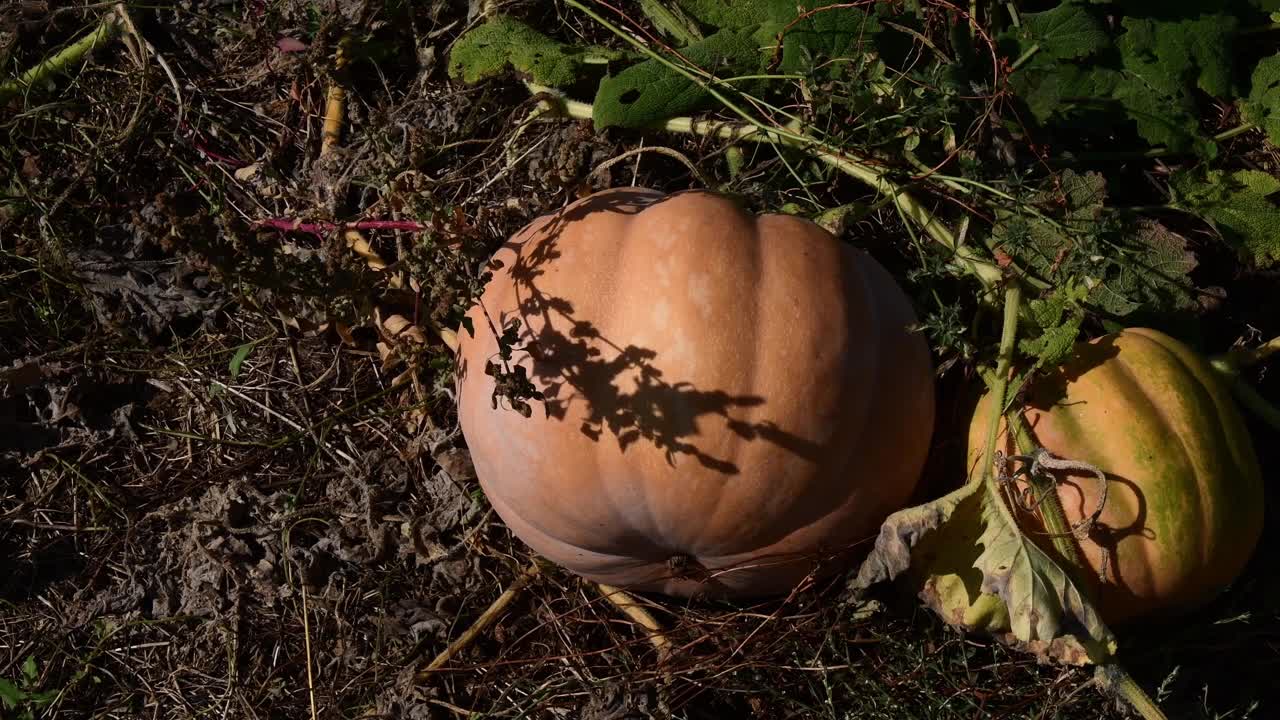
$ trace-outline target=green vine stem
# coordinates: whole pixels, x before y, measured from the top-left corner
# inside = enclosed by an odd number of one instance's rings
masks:
[[[884,176],[882,172],[843,156],[837,151],[824,149],[815,139],[752,122],[744,123],[722,122],[676,117],[653,128],[662,131],[732,140],[792,146],[808,151],[818,160],[886,194],[902,211],[904,215],[917,225],[936,242],[954,254],[957,262],[964,271],[973,276],[989,291],[1001,278],[1000,268],[968,246],[958,245],[955,235],[934,215],[910,194]],[[525,82],[530,92],[556,98],[561,113],[573,119],[592,120],[593,105],[565,97],[553,89],[530,82]]]
[[[704,89],[725,107],[741,118],[754,131],[733,135],[741,139],[792,146],[810,153],[818,160],[860,181],[891,197],[902,212],[934,240],[952,252],[956,260],[965,271],[977,278],[988,291],[1001,280],[1002,273],[999,267],[970,248],[960,244],[953,233],[923,205],[901,187],[886,177],[886,173],[861,162],[811,136],[781,127],[770,127],[743,109],[713,85],[723,82],[705,73],[699,75],[674,62],[625,32],[578,0],[566,0],[566,4],[583,12],[603,27],[634,46],[640,52],[679,73]],[[697,129],[715,127],[716,123],[697,123],[688,120],[689,131],[700,134]],[[661,126],[666,130],[679,131],[676,121],[668,121]],[[578,110],[591,108],[583,102]]]
[[[1210,358],[1210,365],[1228,383],[1233,394],[1239,402],[1275,430],[1280,431],[1280,408],[1268,400],[1240,376],[1243,370],[1258,364],[1280,352],[1280,337],[1276,337],[1256,348],[1248,349],[1233,349],[1221,355]]]
[[[1280,352],[1280,337],[1276,337],[1261,345],[1256,348],[1239,348],[1233,349],[1221,355],[1211,358],[1211,364],[1217,370],[1226,374],[1235,374],[1242,370],[1263,362],[1273,355]]]
[[[116,35],[120,28],[119,17],[114,11],[106,14],[94,30],[57,54],[39,63],[16,78],[0,85],[0,104],[22,93],[28,88],[46,81],[56,75],[66,72],[70,66],[80,61],[83,57],[96,49]]]
[[[996,407],[1004,406],[1002,400],[1006,394],[1009,375],[1014,353],[1018,322],[1018,314],[1021,301],[1021,288],[1016,284],[1011,284],[1005,293],[1004,313],[1001,340],[998,352],[996,369],[990,376],[990,394],[1000,403]],[[987,489],[995,498],[1000,498],[993,471],[994,457],[999,430],[1000,412],[992,412],[988,420],[982,463],[983,472],[976,476],[989,482]]]

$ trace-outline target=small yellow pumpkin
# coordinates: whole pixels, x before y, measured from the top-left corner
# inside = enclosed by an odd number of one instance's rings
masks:
[[[1109,478],[1105,504],[1091,535],[1077,543],[1098,594],[1099,611],[1109,624],[1172,615],[1195,609],[1212,599],[1243,570],[1262,534],[1264,490],[1260,467],[1248,430],[1224,382],[1203,358],[1172,337],[1152,329],[1132,328],[1077,345],[1070,360],[1033,384],[1027,392],[1025,416],[1036,441],[1055,456],[1094,464]],[[1075,526],[1095,511],[1102,499],[1100,484],[1092,473],[1060,471],[1058,491],[1067,520]],[[969,467],[976,473],[984,448],[992,402],[988,393],[979,403],[969,433]],[[1017,452],[1001,421],[1000,449],[1011,455]],[[1049,553],[1054,551],[1041,526],[1032,537]]]

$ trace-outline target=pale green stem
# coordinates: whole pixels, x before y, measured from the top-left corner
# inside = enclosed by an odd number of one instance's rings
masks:
[[[953,234],[928,210],[900,187],[885,177],[883,172],[872,168],[809,136],[782,128],[771,128],[755,118],[714,87],[715,78],[701,76],[671,61],[623,31],[577,0],[566,0],[566,4],[579,9],[601,25],[633,45],[643,53],[665,65],[701,86],[718,101],[760,132],[756,134],[734,136],[755,141],[787,144],[809,152],[822,162],[863,182],[892,197],[905,215],[918,225],[934,240],[952,251],[960,265],[990,290],[1003,276],[999,268],[969,248],[958,245]],[[673,131],[672,123],[668,122],[664,127]]]
[[[990,385],[990,393],[993,400],[993,409],[988,421],[981,471],[977,477],[985,479],[988,492],[996,499],[1001,498],[993,468],[998,433],[1001,415],[1000,411],[1007,388],[1009,374],[1012,363],[1017,331],[1019,310],[1021,302],[1021,287],[1014,282],[1006,289],[1003,316],[1002,334],[998,352],[995,374]],[[1007,516],[1006,520],[1015,528],[1016,523],[1002,502],[996,502]]]
[[[1021,26],[1019,14],[1016,7],[1016,3],[1012,2],[1006,2],[1005,5],[1010,15],[1010,19],[1011,23],[1014,28],[1020,28]]]
[[[1253,123],[1245,123],[1241,125],[1227,130],[1214,135],[1212,139],[1216,142],[1221,142],[1245,133],[1257,128],[1257,125]]]
[[[1041,48],[1039,44],[1034,44],[1018,57],[1011,66],[1011,71],[1016,71],[1026,62],[1030,60],[1034,55],[1038,53]]]
[[[1235,349],[1209,359],[1210,366],[1228,383],[1233,394],[1240,403],[1274,429],[1280,430],[1280,409],[1269,401],[1239,375],[1241,371],[1266,360],[1273,355],[1280,352],[1280,337],[1276,337],[1255,348],[1249,349]]]
[[[23,92],[28,88],[44,82],[53,76],[67,71],[71,65],[78,63],[81,59],[113,37],[120,28],[118,16],[114,12],[106,14],[95,30],[53,56],[32,67],[16,79],[0,84],[0,102],[4,102]]]

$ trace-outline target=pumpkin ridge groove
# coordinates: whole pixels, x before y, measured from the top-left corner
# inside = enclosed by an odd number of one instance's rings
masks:
[[[750,298],[750,337],[744,339],[747,347],[760,348],[762,298],[767,296],[770,287],[768,270],[771,264],[764,259],[759,217],[744,217],[751,234],[748,243],[752,276],[758,278],[757,286],[746,295]],[[699,530],[690,537],[689,547],[685,549],[695,560],[708,560],[712,557],[740,554],[756,548],[735,548],[734,553],[725,553],[723,547],[715,548],[718,552],[708,553],[707,542],[708,531],[716,525],[727,505],[725,492],[716,493],[716,502]],[[760,361],[757,352],[744,353],[746,388],[756,388],[760,367]],[[724,422],[731,425],[738,421],[730,415],[730,408],[725,408]],[[744,408],[743,412],[750,415],[750,408]],[[766,408],[770,398],[763,398]]]
[[[1170,451],[1164,462],[1175,461],[1183,471],[1198,474],[1198,470],[1186,441],[1177,431],[1177,427],[1164,407],[1153,399],[1135,371],[1126,362],[1120,361],[1114,364],[1117,373],[1128,385],[1136,390],[1132,397],[1140,398],[1144,412],[1157,418],[1161,436],[1167,439],[1159,450]],[[1202,500],[1198,493],[1179,493],[1195,506],[1182,515],[1184,519],[1193,515],[1198,523],[1203,523]],[[1184,545],[1175,534],[1169,533],[1170,537],[1157,539],[1167,551],[1179,556]],[[1145,564],[1149,581],[1154,581],[1157,576],[1152,561]],[[1144,491],[1147,505],[1151,506],[1156,500],[1151,487]],[[1164,512],[1149,512],[1147,516],[1153,520],[1166,516]],[[1144,337],[1142,343],[1160,346]],[[1158,563],[1163,557],[1148,558]],[[1203,529],[1202,524],[1196,531],[1197,536]],[[1162,592],[1164,588],[1156,588],[1156,592]],[[1174,460],[1175,451],[1178,458]]]
[[[1191,380],[1197,401],[1194,409],[1211,408],[1220,418],[1225,415],[1213,391],[1202,377],[1203,369],[1195,367],[1178,353],[1160,343],[1156,343]],[[1212,423],[1196,423],[1201,427],[1207,424],[1211,428],[1207,446],[1217,451],[1224,451],[1231,461],[1230,467],[1221,469],[1232,475],[1241,474],[1224,422]],[[1200,535],[1208,537],[1215,536],[1210,531],[1219,527],[1216,518],[1220,509],[1206,506],[1204,502],[1200,502]],[[1205,496],[1213,497],[1212,478],[1216,477],[1215,468],[1209,467],[1195,473],[1198,492],[1194,494],[1198,502]],[[1206,567],[1211,566],[1215,552],[1219,549],[1204,543],[1197,543],[1201,562]],[[1220,457],[1223,452],[1214,452],[1213,457]]]

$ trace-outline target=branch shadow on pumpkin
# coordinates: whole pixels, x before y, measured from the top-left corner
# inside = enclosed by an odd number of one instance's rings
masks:
[[[767,399],[754,395],[736,395],[720,390],[703,390],[684,380],[669,380],[658,366],[658,351],[605,337],[592,319],[580,317],[572,302],[544,290],[538,282],[562,255],[557,245],[561,236],[560,227],[591,213],[604,211],[632,214],[673,197],[635,191],[598,198],[545,219],[541,242],[509,242],[501,248],[516,256],[508,272],[516,288],[518,308],[492,316],[488,307],[484,310],[496,337],[511,319],[520,319],[522,349],[532,359],[531,376],[542,389],[542,401],[547,417],[567,422],[575,403],[585,403],[581,432],[598,443],[606,432],[613,435],[623,451],[643,440],[665,452],[668,463],[675,465],[675,455],[688,455],[704,466],[724,475],[739,475],[742,470],[729,459],[718,457],[698,447],[691,439],[701,433],[699,422],[708,417],[719,417],[727,429],[744,439],[770,442],[808,460],[818,461],[823,450],[818,444],[784,430],[772,421],[749,422],[733,416],[733,409],[760,407]]]

